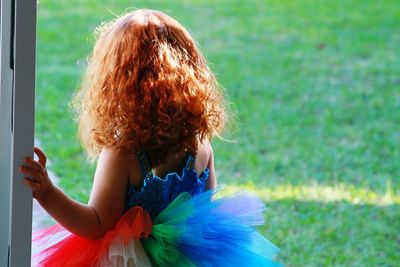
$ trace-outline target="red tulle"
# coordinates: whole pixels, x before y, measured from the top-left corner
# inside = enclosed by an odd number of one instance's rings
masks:
[[[136,206],[128,210],[113,229],[105,234],[102,238],[94,240],[89,240],[67,232],[63,227],[58,224],[46,229],[40,231],[36,233],[33,239],[34,244],[37,243],[42,245],[47,243],[51,237],[62,240],[44,248],[33,256],[38,266],[45,267],[45,266],[58,267],[76,267],[99,266],[98,262],[104,254],[108,253],[108,249],[115,238],[120,238],[126,244],[131,239],[147,238],[151,231],[152,227],[152,223],[150,215],[142,207]],[[58,234],[62,235],[62,237],[54,237]]]

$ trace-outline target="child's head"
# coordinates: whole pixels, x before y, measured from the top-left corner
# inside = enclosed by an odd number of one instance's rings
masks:
[[[221,90],[201,53],[185,28],[175,20],[161,12],[150,10],[136,10],[100,27],[97,31],[97,39],[80,89],[75,98],[75,102],[79,116],[79,136],[89,155],[94,159],[103,147],[115,147],[134,152],[142,148],[152,153],[155,165],[163,161],[170,153],[178,154],[196,150],[198,140],[211,139],[212,135],[220,130],[226,120],[225,101]]]

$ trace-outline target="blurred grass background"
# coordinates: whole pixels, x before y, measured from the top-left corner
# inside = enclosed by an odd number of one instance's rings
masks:
[[[76,139],[76,127],[67,105],[78,84],[93,43],[92,33],[97,25],[129,9],[146,7],[161,10],[174,17],[187,27],[200,46],[220,82],[227,90],[235,115],[233,127],[226,132],[225,137],[236,140],[234,144],[215,139],[213,143],[219,182],[225,184],[228,190],[252,190],[265,200],[269,210],[266,214],[267,224],[260,230],[282,249],[278,260],[288,266],[400,266],[400,49],[400,5],[398,1],[290,0],[149,1],[41,0],[38,7],[36,134],[52,163],[51,168],[61,179],[61,187],[75,199],[86,202],[90,191],[94,167],[85,162],[85,156]]]

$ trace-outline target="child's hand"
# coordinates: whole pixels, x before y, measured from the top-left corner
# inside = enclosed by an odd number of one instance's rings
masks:
[[[25,184],[32,188],[33,193],[33,197],[39,200],[51,190],[53,189],[53,185],[51,181],[48,176],[46,168],[46,160],[47,162],[46,156],[39,148],[35,147],[34,152],[38,157],[38,162],[31,158],[25,158],[24,165],[19,168],[20,172],[24,174],[24,180]]]

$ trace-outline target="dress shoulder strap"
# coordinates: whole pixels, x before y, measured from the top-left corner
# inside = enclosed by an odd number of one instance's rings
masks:
[[[151,166],[150,159],[148,155],[145,150],[141,149],[137,154],[137,158],[139,162],[143,173],[145,178],[152,178],[154,175]]]
[[[196,157],[196,153],[191,153],[189,154],[188,154],[186,162],[185,168],[192,169],[194,169],[194,166]]]

